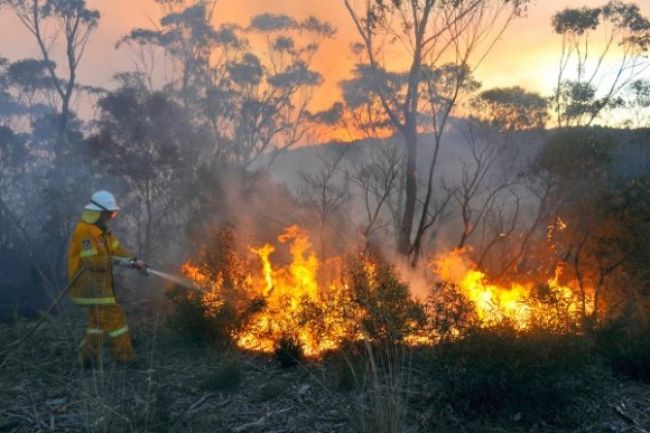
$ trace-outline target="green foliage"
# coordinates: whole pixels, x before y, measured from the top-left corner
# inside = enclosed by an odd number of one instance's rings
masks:
[[[363,332],[373,341],[395,342],[402,341],[405,336],[413,334],[424,325],[426,319],[423,306],[411,297],[410,289],[406,284],[399,280],[399,276],[392,265],[388,263],[376,252],[370,252],[364,256],[350,260],[344,277],[354,299],[359,305],[362,311],[360,321]]]
[[[632,95],[634,99],[634,104],[641,108],[650,108],[650,80],[644,79],[638,79],[631,83],[629,87],[629,90]]]
[[[199,164],[199,147],[206,137],[204,129],[193,124],[184,109],[164,92],[151,92],[143,86],[124,85],[118,89],[106,95],[98,103],[101,115],[97,125],[99,131],[88,139],[88,146],[97,164],[96,172],[111,178],[115,177],[123,181],[129,194],[124,196],[122,203],[127,215],[132,215],[138,239],[137,254],[150,260],[165,258],[172,238],[167,233],[177,230],[179,220],[190,206],[184,194],[188,184],[193,184],[195,167]]]
[[[166,15],[162,17],[156,29],[134,29],[119,43],[137,46],[154,46],[164,50],[166,57],[184,79],[168,83],[165,89],[180,99],[198,123],[212,126],[211,137],[204,141],[212,146],[209,164],[229,164],[246,168],[265,152],[282,147],[286,149],[300,140],[309,125],[316,120],[306,108],[309,97],[307,91],[323,83],[321,74],[310,67],[311,58],[319,50],[319,41],[335,36],[335,27],[312,16],[300,22],[289,16],[266,13],[252,17],[250,25],[245,28],[235,24],[224,24],[219,27],[213,26],[215,9],[204,2],[169,2]],[[266,42],[266,49],[251,51],[250,36]]]
[[[606,110],[611,110],[624,106],[625,102],[620,95],[625,86],[636,79],[647,64],[647,52],[650,45],[650,20],[642,15],[639,5],[612,0],[599,7],[567,8],[555,14],[553,18],[553,28],[563,39],[558,86],[552,99],[553,109],[557,116],[558,125],[590,125]],[[613,85],[603,84],[603,78],[613,73],[616,77]],[[576,73],[567,79],[567,66],[577,65]],[[621,55],[609,48],[616,46],[623,47],[625,55]],[[599,34],[607,35],[597,42],[593,39]],[[616,71],[602,66],[613,64]],[[599,45],[603,46],[594,52],[591,48]]]
[[[577,35],[583,35],[586,31],[596,29],[600,24],[600,18],[602,11],[600,8],[590,8],[584,7],[582,8],[567,8],[555,14],[553,18],[553,26],[556,33],[561,34],[571,33]]]
[[[646,326],[641,326],[634,320],[626,316],[610,323],[600,329],[596,333],[597,350],[599,354],[605,358],[610,365],[614,373],[620,375],[650,383],[650,327]]]
[[[407,430],[408,397],[411,371],[410,366],[410,350],[404,346],[385,343],[375,344],[366,343],[363,359],[366,369],[362,371],[361,382],[361,397],[357,403],[356,414],[354,421],[358,426],[358,430],[362,432],[383,433],[400,433]]]
[[[23,171],[23,165],[25,164],[28,152],[26,145],[26,137],[13,131],[9,128],[4,126],[0,126],[0,173],[4,181],[0,183],[0,190],[3,190],[4,184],[9,182],[9,176],[15,175]]]
[[[362,385],[364,380],[367,376],[368,372],[368,365],[366,357],[361,353],[359,345],[350,343],[343,348],[335,357],[333,364],[333,368],[335,372],[337,383],[337,389],[343,392],[350,392],[359,389]]]
[[[623,313],[621,307],[645,292],[649,259],[647,252],[649,218],[647,199],[650,188],[645,177],[633,178],[621,169],[618,154],[625,147],[617,142],[621,137],[614,129],[593,128],[565,128],[556,131],[538,155],[531,172],[540,182],[540,190],[548,207],[546,227],[552,227],[543,242],[552,242],[556,252],[556,260],[565,262],[564,278],[573,278],[581,287],[593,289],[593,304],[589,302],[588,290],[575,292],[581,304],[585,301],[585,308],[581,313],[586,321],[588,309],[594,311],[592,319],[595,323],[604,318],[609,319]],[[541,244],[539,248],[530,248],[539,263],[549,258],[548,248]],[[542,289],[539,301],[551,300]]]
[[[188,290],[182,287],[174,288],[167,293],[171,301],[173,310],[169,323],[172,328],[186,336],[191,341],[209,344],[228,345],[232,343],[234,338],[246,325],[250,317],[265,307],[263,300],[251,297],[245,289],[246,269],[246,260],[238,253],[232,229],[225,227],[213,234],[210,240],[198,256],[196,264],[201,272],[208,277],[210,284],[215,281],[218,287],[205,287],[200,290]]]
[[[473,329],[477,327],[479,323],[475,311],[475,306],[461,291],[458,286],[442,282],[438,282],[433,292],[429,297],[426,304],[427,312],[428,329],[430,334],[441,341],[450,341],[464,336]]]
[[[173,311],[169,320],[168,324],[171,329],[185,337],[190,341],[199,344],[217,344],[223,346],[228,345],[232,339],[233,326],[235,322],[236,315],[231,306],[225,304],[218,308],[212,309],[204,302],[201,296],[194,293],[188,293],[185,287],[175,287],[166,293],[173,306]]]
[[[557,131],[549,140],[541,151],[536,160],[533,169],[538,170],[545,170],[565,181],[574,181],[578,179],[593,178],[601,178],[611,170],[612,156],[614,142],[610,132],[600,128],[565,128]]]
[[[354,364],[348,362],[341,362],[337,364],[336,377],[337,375],[337,388],[342,391],[347,392],[351,391],[358,388],[360,384],[359,380],[358,365],[356,368]]]
[[[457,413],[472,417],[508,417],[517,416],[531,423],[543,420],[548,423],[559,422],[565,423],[576,417],[571,412],[572,405],[591,391],[587,377],[589,372],[589,352],[584,340],[570,335],[563,336],[543,331],[534,330],[524,333],[519,333],[508,327],[491,329],[475,329],[465,339],[441,345],[433,349],[433,373],[442,379],[442,403],[451,405]]]
[[[471,102],[479,119],[484,120],[501,131],[507,131],[543,128],[548,120],[548,103],[546,99],[537,93],[529,92],[519,86],[514,87],[490,89],[482,92]]]
[[[89,143],[94,155],[108,174],[122,177],[129,182],[131,187],[138,191],[140,184],[147,182],[157,185],[162,184],[168,187],[172,184],[171,180],[187,167],[196,163],[197,148],[202,138],[198,129],[194,127],[183,108],[167,95],[161,92],[152,93],[143,87],[126,85],[100,99],[101,118],[98,123],[99,133],[89,138]]]
[[[623,266],[628,274],[632,276],[634,281],[639,283],[640,293],[645,297],[650,296],[650,287],[642,282],[650,281],[650,240],[650,175],[631,180],[623,185],[619,200],[612,202],[612,212],[617,218],[626,236],[618,238],[616,245],[627,252],[626,259]]]

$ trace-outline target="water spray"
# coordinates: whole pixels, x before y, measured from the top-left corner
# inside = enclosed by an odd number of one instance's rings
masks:
[[[197,286],[187,279],[179,276],[167,273],[150,268],[146,268],[145,273],[149,275],[153,275],[168,281],[175,283],[184,287],[185,288],[204,292],[207,290]]]
[[[118,265],[133,269],[137,269],[145,275],[153,275],[165,280],[181,286],[187,289],[199,291],[203,292],[207,292],[208,290],[204,288],[196,286],[193,282],[183,277],[177,275],[164,272],[151,268],[140,261],[140,266],[136,265],[136,260],[122,257],[112,256],[113,262]]]

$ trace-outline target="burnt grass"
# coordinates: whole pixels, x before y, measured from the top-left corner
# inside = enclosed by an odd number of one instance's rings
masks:
[[[102,367],[96,370],[82,370],[76,359],[76,349],[85,327],[81,312],[73,310],[52,318],[0,370],[0,431],[17,432],[65,431],[70,432],[511,432],[642,432],[650,429],[650,386],[645,368],[650,344],[614,328],[590,338],[559,336],[540,331],[521,336],[506,328],[471,331],[463,341],[441,344],[433,348],[411,348],[349,344],[341,352],[329,354],[321,360],[303,360],[285,368],[276,356],[241,352],[231,347],[193,343],[168,327],[163,319],[142,313],[156,309],[145,306],[140,309],[127,308],[138,356],[137,364],[127,368],[114,364],[107,352]],[[35,321],[20,319],[0,325],[0,347],[7,347],[21,336]]]

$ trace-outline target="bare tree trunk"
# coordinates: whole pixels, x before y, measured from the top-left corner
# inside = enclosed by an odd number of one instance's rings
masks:
[[[402,254],[408,256],[411,250],[411,237],[416,208],[417,194],[417,149],[418,143],[417,132],[414,124],[405,137],[406,141],[407,159],[405,178],[405,197],[404,210],[400,230],[398,242],[398,251]]]

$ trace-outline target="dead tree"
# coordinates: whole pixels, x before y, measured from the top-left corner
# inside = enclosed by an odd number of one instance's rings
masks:
[[[400,151],[393,143],[388,142],[371,143],[368,150],[370,154],[369,163],[355,166],[350,177],[360,190],[363,201],[365,219],[361,225],[360,232],[364,239],[369,239],[375,232],[387,227],[388,223],[382,219],[382,213],[391,201],[395,201],[396,189],[403,170],[402,157]]]
[[[297,193],[302,202],[306,204],[312,212],[318,228],[319,238],[319,254],[322,261],[326,257],[327,247],[327,229],[334,229],[338,235],[343,239],[340,228],[333,227],[333,221],[348,203],[351,197],[349,183],[346,173],[341,166],[350,147],[344,146],[336,149],[319,157],[321,165],[317,172],[309,173],[301,172],[302,183],[298,188]]]
[[[506,143],[503,136],[478,122],[470,120],[464,124],[463,133],[469,151],[470,159],[462,163],[461,181],[454,193],[454,199],[458,207],[462,223],[462,232],[456,248],[462,248],[480,225],[486,214],[490,211],[499,195],[512,185],[515,178],[516,153],[510,151],[514,149]]]

